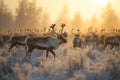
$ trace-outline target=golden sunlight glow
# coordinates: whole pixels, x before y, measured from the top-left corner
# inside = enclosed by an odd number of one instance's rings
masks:
[[[98,5],[104,5],[109,1],[107,0],[93,0],[93,4],[94,3]]]
[[[105,6],[107,3],[111,3],[112,5],[112,7],[119,16],[120,11],[119,6],[118,8],[120,1],[120,0],[36,0],[38,6],[42,7],[42,9],[49,13],[52,20],[54,23],[54,19],[55,21],[56,19],[60,14],[62,11],[64,5],[67,5],[68,7],[69,14],[67,14],[71,17],[69,18],[73,18],[76,12],[79,12],[83,19],[86,20],[84,19],[89,19],[94,15],[96,15],[96,17],[101,17],[102,10]],[[13,13],[14,15],[15,13],[16,7],[18,6],[18,2],[21,0],[15,0],[15,1],[11,3],[11,0],[4,0],[6,4],[7,4],[9,8]],[[33,0],[29,0],[27,1],[31,1]]]

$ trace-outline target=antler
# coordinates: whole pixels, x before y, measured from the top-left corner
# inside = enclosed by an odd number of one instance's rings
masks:
[[[55,28],[56,24],[51,24],[53,25],[49,27],[52,28],[53,32],[55,32]]]
[[[92,25],[89,29],[88,27],[88,33],[92,33],[93,26],[92,28]]]
[[[74,29],[71,30],[72,34],[76,35],[75,34],[74,31],[73,33]]]
[[[61,28],[61,33],[63,33],[63,30],[66,25],[62,23],[61,26],[62,30]]]

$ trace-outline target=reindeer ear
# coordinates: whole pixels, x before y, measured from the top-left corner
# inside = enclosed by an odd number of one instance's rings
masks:
[[[81,34],[80,30],[78,28],[77,30],[78,34]]]

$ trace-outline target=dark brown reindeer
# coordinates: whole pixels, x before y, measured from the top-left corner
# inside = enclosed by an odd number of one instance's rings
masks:
[[[105,35],[103,34],[104,35],[100,35],[98,40],[96,41],[96,45],[99,46],[100,44],[104,45],[104,43]]]
[[[25,39],[29,36],[25,35],[16,35],[11,37],[9,42],[11,43],[10,47],[9,48],[9,53],[10,51],[14,46],[18,46],[18,45],[22,46],[26,46],[25,41]]]
[[[59,34],[56,33],[57,37],[49,37],[51,36],[43,37],[28,37],[26,40],[27,51],[26,56],[32,57],[31,56],[31,52],[35,49],[42,50],[46,50],[46,57],[47,59],[48,55],[50,51],[54,56],[54,60],[55,58],[55,52],[52,50],[55,50],[59,48],[59,47],[62,43],[66,43],[67,42],[66,37],[67,37],[67,33],[63,33]]]
[[[2,35],[3,41],[4,43],[8,43],[11,35]]]
[[[26,45],[25,40],[28,36],[37,36],[34,34],[32,34],[32,30],[30,29],[26,29],[24,30],[20,29],[16,31],[20,32],[14,35],[9,38],[9,43],[11,43],[11,44],[8,51],[10,52],[11,49],[16,46],[16,47],[19,46],[24,46],[26,49]],[[21,34],[24,33],[25,32],[25,34]]]
[[[11,35],[11,33],[8,29],[8,32],[4,34],[1,34],[1,38],[0,36],[1,40],[0,41],[2,42],[2,46],[3,46],[8,43]]]
[[[9,43],[10,35],[8,35],[4,34],[6,35],[1,35],[0,38],[0,47],[3,48],[4,47]]]
[[[113,47],[119,47],[120,45],[120,35],[118,36],[110,36],[105,38],[104,43],[104,49],[108,46],[106,45],[111,45],[111,48],[109,49],[113,49]]]
[[[1,36],[3,37],[3,41],[4,43],[8,43],[11,35],[12,35],[12,33],[9,29],[6,34],[2,34]]]
[[[96,44],[99,40],[100,42],[101,37],[97,34],[96,35],[96,30],[93,32],[92,28],[89,28],[88,30],[88,34],[91,34],[86,36],[84,41],[85,43],[89,43],[92,42]]]
[[[82,43],[81,39],[79,35],[80,33],[78,28],[77,31],[79,33],[75,33],[72,28],[72,34],[74,34],[75,38],[74,36],[73,43],[73,48],[78,47],[80,48],[81,47],[81,43]]]

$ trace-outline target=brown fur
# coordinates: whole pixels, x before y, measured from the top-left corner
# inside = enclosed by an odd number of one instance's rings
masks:
[[[110,37],[106,37],[104,41],[104,49],[105,49],[107,45],[111,45],[111,49],[115,46],[119,47],[120,43],[120,36],[108,36]]]
[[[55,44],[50,43],[49,45],[49,41],[51,37],[28,37],[26,40],[27,51],[26,56],[28,56],[28,52],[29,54],[30,52],[29,57],[31,57],[31,53],[34,49],[45,50],[46,50],[46,59],[48,57],[48,53],[51,52],[54,56],[54,60],[55,58],[55,52],[52,50],[54,50],[54,46],[53,45]],[[59,46],[61,43],[65,43],[68,41],[63,37],[63,33],[62,35],[56,36],[58,37],[54,39],[59,39],[60,41]],[[48,42],[48,46],[45,47],[43,44],[43,46],[41,45],[37,45],[37,43],[47,44]],[[64,36],[66,36],[65,34]]]

